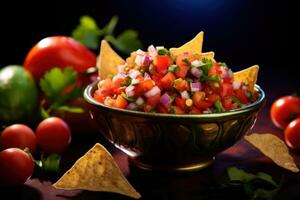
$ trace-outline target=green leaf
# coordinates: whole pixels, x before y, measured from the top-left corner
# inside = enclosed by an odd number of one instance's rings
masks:
[[[68,67],[63,70],[59,68],[53,68],[44,75],[44,76],[45,77],[40,80],[40,85],[43,92],[45,93],[46,97],[52,101],[56,101],[55,100],[61,97],[61,93],[65,87],[70,86],[75,83],[75,82],[77,78],[77,73],[70,67]]]
[[[172,65],[168,67],[168,71],[175,73],[179,71],[179,67],[176,65]]]
[[[205,65],[200,66],[201,70],[202,70],[204,75],[208,75],[208,73],[212,67],[213,65],[212,60],[205,58],[203,58],[202,61]]]
[[[164,48],[160,49],[156,52],[160,55],[170,55],[170,53],[168,49]]]
[[[49,118],[50,116],[48,112],[42,107],[40,109],[40,113],[43,119]]]
[[[134,30],[130,29],[124,31],[119,35],[116,38],[111,35],[108,35],[104,38],[108,41],[112,43],[112,45],[120,51],[124,53],[128,54],[133,51],[137,49],[139,49],[143,47],[142,43],[138,38],[138,32]]]
[[[191,62],[186,58],[182,59],[182,62],[186,63],[187,65],[191,66]]]
[[[276,187],[280,186],[273,180],[273,179],[271,175],[261,172],[257,173],[257,178],[258,178],[267,182],[271,184]]]
[[[88,16],[83,16],[80,18],[80,22],[78,26],[73,30],[72,35],[73,38],[89,48],[93,49],[97,49],[99,47],[99,43],[100,37],[101,36],[103,35],[103,31],[98,27],[96,22],[92,17]],[[110,27],[110,28],[112,30],[111,28],[115,28],[114,27]],[[114,24],[110,25],[111,26]]]
[[[225,111],[224,107],[223,107],[222,103],[219,99],[215,102],[214,106],[216,113],[220,113]]]
[[[41,167],[42,171],[51,172],[57,172],[59,171],[60,159],[61,158],[60,155],[56,154],[50,154],[49,156],[45,158],[45,156],[44,158],[42,154],[41,162],[39,166]]]
[[[83,108],[79,107],[62,106],[61,106],[56,109],[58,110],[67,112],[76,113],[84,113],[85,111]]]
[[[205,76],[207,75],[202,75],[200,79],[202,80],[200,81],[220,81],[221,80],[221,76],[216,74],[217,75],[211,75]]]
[[[262,199],[269,200],[275,199],[276,196],[279,190],[280,189],[269,190],[258,188],[260,189],[256,189],[254,192],[253,197],[252,195],[252,200],[258,199]]]
[[[117,16],[113,16],[110,20],[108,24],[103,28],[104,35],[113,35],[114,30],[118,22],[118,18]]]
[[[250,173],[248,173],[243,170],[239,169],[235,167],[229,167],[227,170],[227,171],[230,181],[236,181],[247,182],[252,180],[256,178],[256,176]]]

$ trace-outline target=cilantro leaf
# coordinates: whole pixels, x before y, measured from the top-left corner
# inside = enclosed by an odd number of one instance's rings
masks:
[[[205,65],[200,66],[201,70],[202,70],[204,75],[208,75],[209,72],[213,65],[212,60],[205,58],[203,58],[202,61],[204,64]]]
[[[113,35],[113,33],[117,24],[119,19],[118,18],[117,16],[113,16],[108,23],[103,29],[104,35]]]
[[[160,49],[156,52],[160,55],[170,55],[170,53],[168,49],[164,48]]]
[[[80,22],[78,26],[73,30],[72,35],[73,38],[89,48],[93,49],[97,49],[99,45],[99,39],[104,33],[105,32],[98,27],[96,22],[92,17],[88,16],[83,16],[80,18]],[[115,25],[113,24],[108,24],[108,27],[104,30],[108,32],[113,31]],[[114,18],[114,20],[113,23],[115,20]]]
[[[225,111],[224,107],[223,107],[222,103],[219,99],[215,102],[214,106],[214,110],[216,113],[220,113]]]
[[[75,82],[77,78],[77,73],[71,68],[69,67],[64,69],[64,71],[58,68],[54,68],[47,72],[44,77],[45,78],[41,79],[40,84],[42,90],[50,100],[55,101],[65,87],[75,83]]]
[[[221,80],[221,76],[217,74],[215,75],[203,75],[200,77],[201,81],[220,81]]]
[[[105,38],[106,40],[110,42],[120,51],[124,53],[128,54],[133,51],[137,49],[141,49],[143,47],[142,43],[138,38],[138,32],[134,30],[130,29],[123,31],[122,33],[115,38],[115,37],[111,35],[107,35]]]

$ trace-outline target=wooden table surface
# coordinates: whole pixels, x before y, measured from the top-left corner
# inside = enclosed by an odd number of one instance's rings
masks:
[[[20,199],[33,200],[38,199],[49,200],[84,199],[82,200],[99,199],[130,199],[121,195],[101,192],[75,191],[67,191],[57,190],[52,187],[51,183],[55,181],[81,156],[97,142],[102,143],[113,155],[115,160],[132,185],[141,193],[143,199],[180,200],[187,199],[191,200],[196,199],[207,199],[211,200],[218,199],[245,199],[246,197],[239,190],[231,189],[218,189],[215,187],[217,182],[225,175],[227,167],[232,166],[238,167],[250,172],[258,172],[260,171],[268,173],[275,177],[283,177],[287,180],[279,194],[279,199],[300,199],[300,173],[292,173],[277,166],[272,161],[265,157],[242,139],[232,147],[216,156],[215,160],[212,166],[200,171],[190,173],[172,174],[168,174],[145,172],[129,167],[126,155],[118,150],[109,143],[99,134],[82,133],[80,134],[74,134],[74,139],[69,149],[62,157],[61,167],[62,169],[60,173],[56,175],[48,177],[38,178],[36,176],[26,182],[25,185],[17,188],[0,188],[1,195],[1,199]],[[276,128],[271,122],[269,115],[269,110],[271,102],[278,97],[278,89],[276,93],[267,94],[268,102],[262,111],[261,111],[254,127],[250,132],[268,133],[274,133],[282,138],[282,131]],[[300,154],[296,152],[291,152],[298,166],[300,167]]]

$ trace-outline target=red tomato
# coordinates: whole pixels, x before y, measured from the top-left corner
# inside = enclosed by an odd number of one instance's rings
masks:
[[[24,64],[25,68],[29,70],[32,73],[36,80],[39,80],[44,74],[47,71],[53,67],[57,66],[58,67],[64,68],[68,66],[72,66],[77,72],[82,73],[87,69],[96,65],[96,55],[80,43],[69,37],[63,36],[54,36],[45,38],[37,43],[28,53],[25,60]]]
[[[221,67],[216,63],[214,63],[213,66],[208,73],[208,75],[221,75],[222,73]]]
[[[116,100],[115,101],[115,105],[114,103],[115,107],[120,108],[127,108],[125,107],[129,104],[128,103],[121,95],[118,95]]]
[[[176,78],[172,72],[168,72],[161,80],[161,83],[164,89],[170,89],[172,84],[173,84],[173,82]]]
[[[177,81],[176,81],[173,83],[173,87],[177,90],[181,92],[184,91],[189,90],[189,83],[185,80],[179,80]]]
[[[233,96],[233,85],[230,83],[223,83],[222,85],[221,83],[220,89],[220,93],[222,97],[229,96]]]
[[[139,96],[145,92],[146,92],[153,88],[155,84],[155,82],[151,80],[145,80],[141,82],[135,87],[134,92],[135,96]]]
[[[284,129],[293,118],[295,118],[296,115],[300,116],[300,99],[299,97],[289,96],[285,96],[278,99],[272,104],[271,109],[271,118],[273,123],[279,128]]]
[[[242,89],[239,89],[235,91],[237,93],[235,94],[238,99],[243,103],[245,104],[249,103],[249,101],[246,94],[246,91]]]
[[[32,174],[34,170],[34,163],[31,157],[26,153],[20,149],[18,148],[9,148],[0,152],[0,183],[1,185],[12,186],[20,185],[26,182],[26,181]]]
[[[159,103],[161,95],[159,94],[161,93],[159,93],[155,95],[148,98],[147,97],[146,104],[151,106],[154,107]]]
[[[158,73],[162,73],[165,72],[172,63],[172,60],[170,56],[166,55],[158,55],[154,57],[153,64],[155,66]]]
[[[61,119],[57,117],[51,117],[42,121],[38,126],[36,131],[37,141],[38,146],[40,147],[43,152],[48,153],[57,153],[59,154],[65,151],[71,141],[71,132],[69,127],[67,123]]]
[[[176,97],[175,99],[175,103],[174,104],[179,107],[183,110],[185,110],[187,107],[185,103],[186,100],[179,97]]]
[[[5,149],[13,147],[17,147],[21,149],[28,148],[29,148],[30,152],[34,154],[36,147],[36,136],[32,130],[32,129],[25,125],[21,124],[14,124],[5,128],[0,137],[0,145],[1,149]]]
[[[193,56],[188,54],[189,53],[183,53],[185,54],[178,55],[176,59],[176,64],[179,68],[179,70],[175,73],[177,77],[181,78],[185,78],[188,72],[190,67],[188,63],[184,60],[190,61],[188,62],[193,62],[191,61],[195,60]]]
[[[292,148],[295,149],[299,150],[300,148],[300,118],[297,118],[289,123],[285,129],[284,134],[284,138],[287,145]]]

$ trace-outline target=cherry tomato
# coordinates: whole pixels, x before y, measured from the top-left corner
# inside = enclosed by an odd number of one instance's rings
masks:
[[[77,72],[81,73],[85,72],[88,68],[96,66],[96,55],[80,43],[69,37],[63,36],[54,36],[45,38],[37,43],[28,53],[25,60],[24,65],[28,70],[32,73],[36,80],[39,80],[44,74],[47,71],[53,67],[57,66],[58,67],[64,68],[68,66],[72,66]]]
[[[61,119],[57,117],[51,117],[42,121],[38,126],[36,131],[37,143],[43,152],[48,153],[57,153],[59,154],[64,152],[69,145],[71,141],[71,132],[69,127],[67,123]]]
[[[299,97],[289,96],[285,96],[278,99],[272,104],[271,109],[271,118],[273,123],[279,128],[284,129],[289,123],[294,118],[298,115],[299,117],[300,113],[300,99]]]
[[[294,149],[300,149],[300,118],[298,118],[290,122],[287,126],[284,131],[284,137],[286,144],[290,147]]]
[[[0,152],[0,181],[1,185],[12,186],[14,186],[22,184],[31,176],[34,170],[34,163],[31,157],[26,153],[20,149],[16,148],[9,148]]]
[[[21,149],[27,148],[31,151],[29,152],[34,153],[36,149],[36,136],[32,130],[32,129],[25,125],[21,124],[14,124],[5,128],[0,137],[0,145],[1,149],[5,149],[13,147],[17,147]]]

